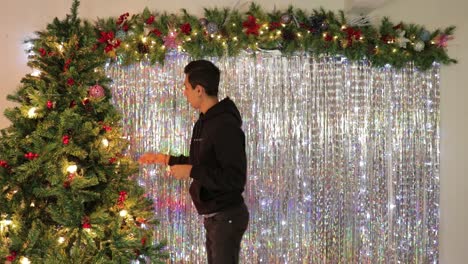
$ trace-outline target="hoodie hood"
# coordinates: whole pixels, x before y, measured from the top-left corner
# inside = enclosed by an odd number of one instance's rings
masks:
[[[205,114],[201,113],[200,115],[200,119],[203,120],[207,120],[215,117],[222,114],[227,114],[233,117],[234,120],[240,128],[241,124],[242,126],[242,119],[239,111],[233,101],[228,97],[226,97],[226,98],[219,102],[209,109],[208,110]]]

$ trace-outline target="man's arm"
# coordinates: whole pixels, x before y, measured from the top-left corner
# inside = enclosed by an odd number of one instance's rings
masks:
[[[182,155],[178,156],[172,156],[165,154],[159,153],[155,153],[147,152],[149,153],[145,153],[139,158],[138,162],[141,164],[153,164],[172,165],[170,166],[177,164],[188,164],[189,162],[189,158],[185,156]]]

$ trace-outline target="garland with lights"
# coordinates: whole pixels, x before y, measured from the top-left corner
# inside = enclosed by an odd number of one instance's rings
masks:
[[[326,55],[343,55],[352,61],[366,59],[377,67],[389,64],[398,68],[405,66],[409,62],[414,62],[415,66],[421,69],[427,69],[435,62],[446,64],[457,62],[448,56],[446,49],[448,40],[453,39],[454,26],[441,30],[430,31],[419,25],[402,23],[394,24],[384,17],[379,27],[371,26],[367,17],[347,19],[341,10],[338,14],[322,9],[309,12],[291,7],[284,11],[265,12],[257,4],[252,4],[247,12],[242,13],[237,10],[221,9],[205,9],[205,17],[197,18],[183,9],[181,15],[151,12],[146,8],[141,14],[133,14],[125,13],[116,18],[99,19],[96,24],[97,42],[95,48],[124,64],[130,64],[147,58],[153,63],[163,63],[166,53],[173,51],[184,52],[195,58],[210,57],[234,56],[243,51],[255,52],[265,50],[275,50],[287,55],[298,52],[307,53],[315,56]]]

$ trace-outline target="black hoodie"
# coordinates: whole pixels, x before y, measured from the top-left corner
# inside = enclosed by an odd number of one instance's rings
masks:
[[[239,111],[232,100],[226,98],[209,109],[205,114],[201,113],[199,119],[194,125],[190,148],[190,157],[178,156],[180,157],[170,156],[169,165],[182,164],[192,164],[190,176],[193,180],[190,186],[190,195],[199,214],[208,214],[218,212],[242,204],[244,200],[242,196],[246,181],[246,168],[245,135],[241,128],[242,120]]]

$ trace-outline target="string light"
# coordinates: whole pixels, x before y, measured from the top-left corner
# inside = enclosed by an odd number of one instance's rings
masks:
[[[28,116],[29,118],[33,118],[37,117],[37,113],[36,112],[38,108],[36,107],[32,107],[28,112]]]
[[[76,173],[77,169],[77,165],[71,165],[67,167],[67,172],[72,173],[70,174]]]
[[[57,46],[59,50],[59,52],[63,52],[63,43],[59,44]]]
[[[4,219],[0,221],[0,233],[3,233],[6,229],[8,226],[12,225],[13,221],[12,223],[12,220],[6,219]]]
[[[108,147],[109,146],[109,142],[105,137],[102,141],[102,144],[106,147]]]
[[[58,239],[58,243],[61,244],[65,242],[65,238],[63,237],[59,237]]]
[[[35,77],[39,77],[41,75],[41,71],[37,69],[33,69],[32,73],[30,74]]]
[[[126,210],[121,210],[119,213],[120,216],[123,217],[127,216],[128,215],[128,211]]]
[[[12,220],[5,219],[1,221],[0,220],[0,225],[7,226],[11,225],[12,224]]]
[[[20,259],[20,263],[23,264],[30,264],[31,263],[29,259],[26,257],[21,257]]]

